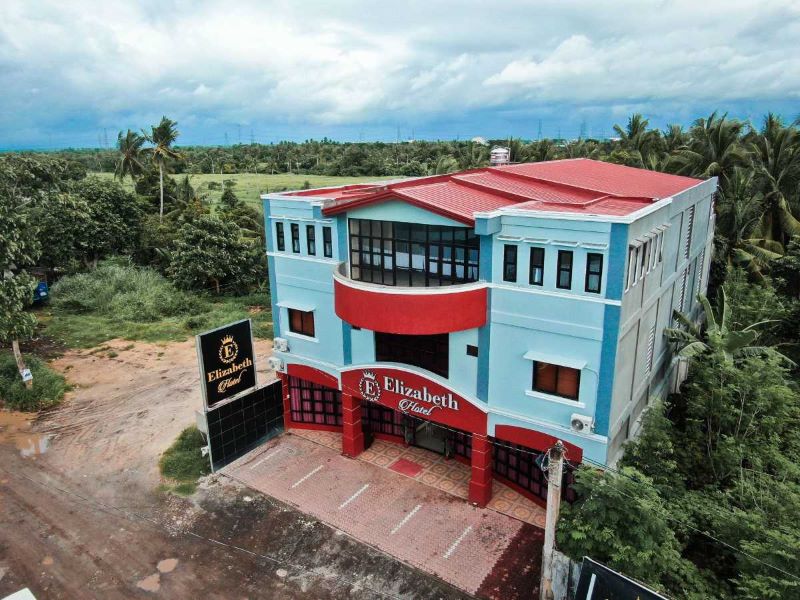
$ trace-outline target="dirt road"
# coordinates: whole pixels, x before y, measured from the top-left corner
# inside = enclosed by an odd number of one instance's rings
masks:
[[[197,365],[192,341],[164,346],[113,341],[102,351],[69,352],[53,364],[76,386],[60,408],[29,424],[19,418],[0,420],[0,596],[28,586],[38,598],[392,598],[460,598],[465,596],[452,588],[277,502],[211,478],[191,500],[158,493],[157,457],[194,418],[194,410],[200,406]],[[256,348],[260,366],[271,347],[260,341]]]

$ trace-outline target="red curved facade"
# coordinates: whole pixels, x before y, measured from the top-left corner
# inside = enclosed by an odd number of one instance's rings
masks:
[[[392,293],[382,286],[369,286],[369,284],[349,285],[334,278],[335,312],[344,321],[361,328],[388,333],[414,335],[425,335],[447,333],[481,327],[487,322],[487,288],[470,285],[460,291],[459,286],[444,288],[419,288],[419,293]]]

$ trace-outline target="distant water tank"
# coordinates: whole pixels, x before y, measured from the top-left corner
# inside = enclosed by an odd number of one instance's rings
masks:
[[[496,147],[491,150],[490,155],[490,162],[492,166],[506,165],[510,163],[510,149],[506,147]]]

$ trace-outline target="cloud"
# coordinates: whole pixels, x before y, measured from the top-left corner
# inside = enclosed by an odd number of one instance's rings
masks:
[[[572,2],[511,0],[495,5],[475,1],[405,2],[286,2],[163,1],[119,2],[5,0],[0,29],[0,141],[10,145],[70,139],[79,144],[94,143],[99,129],[141,128],[166,113],[179,121],[186,136],[200,143],[221,141],[220,131],[235,125],[303,136],[416,123],[420,129],[471,127],[475,131],[516,126],[536,114],[608,120],[633,106],[663,116],[730,102],[747,110],[788,105],[800,95],[800,56],[794,49],[800,36],[800,9],[794,0],[755,3],[739,0],[698,2],[621,0],[612,4],[583,0]]]

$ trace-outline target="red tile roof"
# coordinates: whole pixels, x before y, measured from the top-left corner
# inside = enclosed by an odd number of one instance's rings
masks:
[[[295,192],[291,195],[310,196],[334,200],[322,210],[327,215],[336,214],[361,206],[393,199],[397,199],[467,224],[473,224],[475,213],[511,207],[516,209],[591,215],[622,216],[632,213],[658,200],[678,193],[699,184],[701,180],[586,159],[567,159],[555,161],[519,164],[478,169],[445,175],[366,185],[356,185]]]

